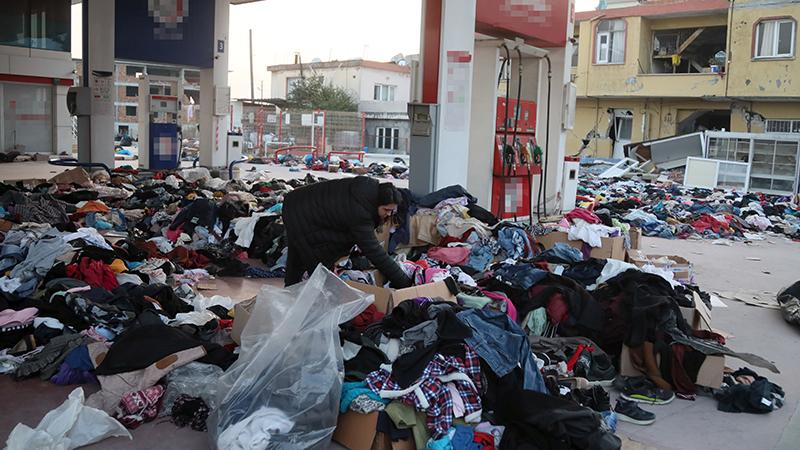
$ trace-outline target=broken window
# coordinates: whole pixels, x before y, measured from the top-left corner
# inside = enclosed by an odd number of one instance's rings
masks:
[[[596,44],[596,56],[595,60],[597,64],[619,64],[624,63],[625,55],[625,20],[607,20],[599,23],[597,27]]]
[[[653,47],[650,73],[715,73],[724,71],[725,65],[727,28],[723,26],[680,29],[658,30],[653,33]],[[658,26],[657,21],[653,25]]]
[[[755,58],[784,57],[792,57],[794,54],[795,30],[795,21],[791,19],[763,20],[756,26],[755,45]]]

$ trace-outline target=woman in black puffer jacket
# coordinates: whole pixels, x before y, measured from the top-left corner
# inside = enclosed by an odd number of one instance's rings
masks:
[[[403,288],[411,285],[411,280],[378,242],[375,229],[392,217],[402,199],[400,192],[390,183],[381,183],[371,178],[361,176],[315,183],[301,188],[287,194],[284,199],[282,213],[287,235],[288,250],[285,281],[287,286],[300,282],[305,272],[312,273],[320,263],[330,269],[338,259],[349,254],[353,246],[357,244],[361,251],[378,270],[389,280],[393,288]]]

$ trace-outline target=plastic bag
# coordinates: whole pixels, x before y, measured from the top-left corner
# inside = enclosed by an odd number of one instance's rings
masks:
[[[132,437],[123,425],[103,411],[84,405],[84,393],[82,388],[77,388],[71,392],[66,401],[55,409],[47,413],[34,430],[23,424],[17,424],[10,434],[6,443],[6,450],[26,450],[30,449],[45,450],[69,450],[98,442],[110,437]]]
[[[374,297],[351,288],[320,264],[308,280],[288,288],[264,287],[258,296],[251,317],[243,331],[240,357],[220,379],[216,407],[207,420],[211,441],[220,449],[257,448],[279,448],[283,450],[314,448],[326,448],[336,425],[344,371],[342,351],[338,334],[338,325],[354,318],[373,302]],[[228,428],[236,431],[236,441],[220,438]]]
[[[158,415],[160,417],[170,416],[172,412],[172,407],[176,399],[183,394],[202,398],[212,411],[216,406],[215,402],[218,388],[217,380],[222,376],[223,370],[216,365],[192,362],[184,366],[179,367],[173,370],[165,377],[166,383],[166,389],[162,401],[162,407]]]

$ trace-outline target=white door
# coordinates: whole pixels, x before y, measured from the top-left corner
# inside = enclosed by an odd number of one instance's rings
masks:
[[[615,136],[614,147],[612,157],[618,159],[625,157],[624,152],[624,146],[631,143],[631,139],[633,124],[633,115],[631,111],[627,110],[614,110],[614,118]]]

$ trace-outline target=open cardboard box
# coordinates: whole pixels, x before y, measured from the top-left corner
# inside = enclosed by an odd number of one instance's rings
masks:
[[[680,256],[674,255],[646,255],[640,250],[632,250],[627,251],[627,260],[638,267],[642,267],[648,264],[673,272],[675,280],[683,284],[693,284],[693,264],[688,260]]]
[[[614,259],[624,260],[625,256],[624,237],[619,236],[617,237],[607,237],[601,238],[601,247],[592,248],[590,255],[592,258],[607,259],[609,258]],[[542,244],[545,249],[550,249],[558,242],[565,243],[579,250],[583,248],[584,242],[579,240],[568,240],[568,233],[560,231],[555,231],[547,234],[535,237],[536,242]]]
[[[725,355],[708,355],[705,359],[698,372],[695,384],[716,389],[721,386],[725,364]],[[712,331],[710,312],[696,293],[694,295],[695,308],[688,308],[680,307],[681,313],[694,330],[701,330]],[[644,374],[633,366],[630,355],[630,348],[623,344],[622,352],[620,358],[620,374],[624,376],[639,376]]]
[[[396,305],[405,300],[420,297],[439,297],[446,301],[456,302],[456,297],[447,282],[443,281],[421,285],[400,289],[393,289],[380,287],[352,281],[346,281],[347,284],[356,289],[375,296],[374,304],[379,311],[386,313],[390,312]]]
[[[241,335],[244,328],[251,315],[256,302],[256,297],[254,297],[240,302],[234,305],[234,319],[231,331],[231,339],[238,344],[241,344]]]
[[[379,413],[375,412],[365,414],[349,411],[345,413],[339,414],[336,428],[333,435],[333,440],[343,446],[350,450],[415,450],[415,445],[413,439],[405,440],[401,440],[393,442],[388,435],[376,431],[377,422]]]
[[[641,229],[631,226],[629,233],[630,241],[630,250],[639,250],[641,245],[642,233]]]

